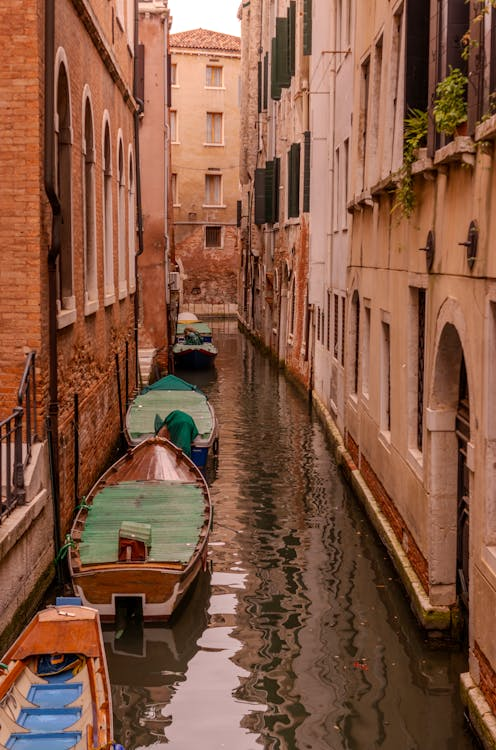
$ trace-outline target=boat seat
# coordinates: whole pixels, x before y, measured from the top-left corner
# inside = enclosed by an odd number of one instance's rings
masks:
[[[25,733],[29,733],[29,731],[18,724],[17,722],[4,712],[0,718],[0,744],[6,744],[9,739],[13,734],[17,734],[21,735]]]
[[[48,733],[43,733],[13,734],[9,744],[12,750],[72,750],[80,739],[80,733],[59,732],[50,732]]]

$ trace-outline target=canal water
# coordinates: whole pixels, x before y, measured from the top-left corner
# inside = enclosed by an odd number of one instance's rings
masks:
[[[281,374],[240,332],[234,321],[213,324],[219,351],[216,367],[204,373],[179,372],[175,373],[199,385],[212,401],[220,424],[220,455],[209,476],[215,509],[214,526],[209,550],[211,570],[203,575],[186,605],[169,627],[143,628],[130,624],[119,640],[111,629],[104,632],[112,688],[116,738],[129,750],[148,748],[174,750],[256,750],[261,747],[282,750],[373,750],[465,750],[478,747],[464,719],[459,696],[459,674],[467,668],[463,655],[457,648],[441,648],[426,641],[416,623],[390,560],[336,467],[325,432],[303,396]]]

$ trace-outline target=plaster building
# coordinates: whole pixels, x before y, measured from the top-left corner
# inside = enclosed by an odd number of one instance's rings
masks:
[[[0,2],[0,25],[3,30],[1,89],[3,105],[0,115],[3,136],[0,157],[2,175],[0,220],[3,243],[0,318],[1,427],[2,472],[0,532],[0,630],[4,644],[18,625],[34,611],[52,576],[54,558],[70,526],[75,506],[112,457],[120,432],[119,412],[136,381],[135,297],[138,212],[137,194],[136,105],[134,91],[136,20],[134,3],[115,0],[103,3],[78,0],[22,2],[14,14],[10,2]],[[7,453],[9,441],[14,452],[11,415],[19,422],[15,455]]]
[[[237,233],[237,204],[239,197],[239,131],[240,125],[239,94],[240,42],[238,37],[202,29],[175,33],[170,36],[172,92],[170,135],[172,150],[172,190],[174,225],[175,255],[180,271],[182,286],[182,306],[201,314],[234,314],[237,308],[237,286],[239,267],[239,257]]]
[[[486,747],[495,747],[496,679],[496,557],[494,553],[496,536],[494,452],[495,415],[492,383],[495,351],[496,269],[491,251],[494,208],[494,145],[496,122],[491,107],[496,59],[494,51],[495,10],[486,3],[486,13],[476,19],[480,4],[451,0],[440,3],[424,0],[418,3],[377,2],[372,13],[356,15],[354,54],[356,58],[348,204],[353,217],[348,276],[347,373],[345,443],[385,520],[383,525],[407,578],[415,611],[427,629],[461,629],[467,640],[469,672],[462,676],[462,696]],[[466,75],[461,100],[467,135],[460,136],[453,123],[448,130],[437,118],[439,85],[454,68]],[[410,153],[412,117],[419,137]]]
[[[379,0],[368,13],[358,13],[354,2],[276,2],[269,7],[255,0],[242,8],[242,88],[241,171],[242,192],[240,317],[247,330],[265,344],[302,384],[308,387],[338,446],[337,455],[396,565],[419,622],[430,634],[459,637],[467,650],[469,671],[461,676],[461,693],[474,726],[486,748],[496,748],[496,659],[494,626],[496,620],[495,432],[493,387],[496,317],[495,269],[490,247],[493,233],[496,118],[494,114],[496,11],[490,2],[473,4],[460,0],[409,2]],[[449,127],[438,83],[455,88],[449,73],[454,67],[462,72],[461,117]],[[299,181],[293,182],[294,153],[303,151],[308,136],[311,169],[300,163]],[[301,191],[295,205],[295,186]]]
[[[257,1],[241,7],[242,49],[242,89],[241,172],[242,200],[241,219],[242,281],[240,293],[240,319],[247,330],[260,339],[293,375],[308,386],[310,379],[310,320],[308,306],[308,266],[310,185],[309,60],[311,48],[311,3],[301,0],[281,1],[268,5]]]
[[[167,0],[142,0],[139,4],[139,57],[142,88],[139,92],[141,109],[139,118],[141,179],[141,197],[143,208],[143,250],[138,259],[140,291],[139,330],[140,383],[147,384],[150,378],[167,370],[169,345],[173,342],[177,315],[178,293],[170,283],[176,268],[173,251],[172,231],[171,154],[169,113],[171,97],[170,65],[164,63],[169,57],[169,34],[171,18]]]

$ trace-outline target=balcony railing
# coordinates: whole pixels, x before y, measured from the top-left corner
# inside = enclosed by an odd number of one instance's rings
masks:
[[[10,416],[0,422],[0,523],[16,507],[25,503],[26,494],[25,487],[25,469],[31,459],[33,444],[37,438],[36,394],[35,373],[35,353],[31,352],[28,356],[18,392],[18,403]]]

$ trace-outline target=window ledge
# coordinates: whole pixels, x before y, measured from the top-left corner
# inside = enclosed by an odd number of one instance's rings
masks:
[[[125,282],[119,285],[118,299],[121,300],[127,297],[128,291],[126,282]]]
[[[423,476],[423,453],[416,448],[409,447],[407,456],[409,465],[418,477],[421,480]]]
[[[422,148],[418,150],[416,161],[412,163],[411,171],[413,175],[419,174],[423,174],[426,179],[432,179],[432,173],[434,170],[434,166],[433,159],[427,156],[427,148]]]
[[[67,309],[61,309],[57,314],[57,329],[62,329],[74,323],[77,316],[75,307],[71,307]]]
[[[391,450],[391,432],[388,430],[382,430],[382,428],[379,432],[379,442],[389,453]]]
[[[99,304],[98,299],[94,299],[96,300],[89,300],[85,301],[84,310],[85,317],[93,314],[97,312],[99,308]]]
[[[115,295],[115,291],[113,289],[111,290],[105,291],[104,300],[104,306],[107,307],[115,303],[116,299]]]
[[[475,137],[476,141],[484,140],[489,139],[496,139],[496,113],[486,120],[477,125],[475,132]]]
[[[205,85],[205,89],[214,90],[226,90],[226,87],[224,86],[211,86]]]
[[[487,574],[488,572],[493,581],[496,587],[496,546],[492,545],[487,546],[483,546],[481,555]]]
[[[459,136],[445,146],[437,150],[434,156],[434,166],[455,162],[461,162],[473,166],[475,162],[475,144],[471,137],[467,136]]]
[[[134,282],[130,282],[129,285],[129,293],[132,294],[136,291],[136,283]]]
[[[225,209],[228,207],[224,204],[202,204],[202,208],[215,209]]]
[[[205,147],[212,147],[217,148],[226,146],[224,142],[218,143],[208,142],[204,142],[203,145]]]

